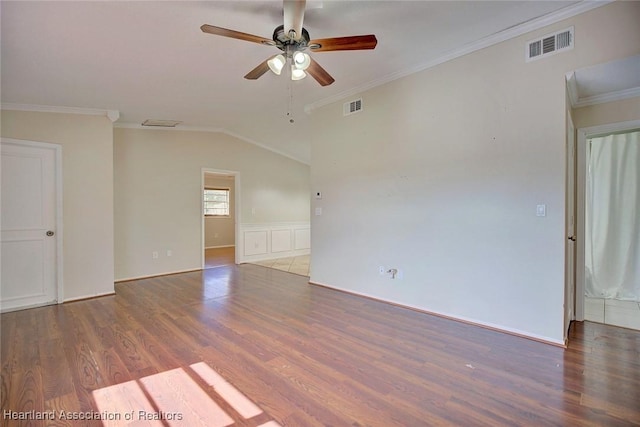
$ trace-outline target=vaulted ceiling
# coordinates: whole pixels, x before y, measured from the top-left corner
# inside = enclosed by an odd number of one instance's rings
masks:
[[[275,27],[282,24],[282,3],[278,1],[149,1],[61,2],[1,1],[1,39],[2,103],[119,110],[119,123],[138,125],[146,119],[169,119],[181,121],[181,128],[218,129],[264,146],[304,162],[309,162],[309,116],[305,111],[365,88],[405,75],[477,47],[499,34],[514,28],[524,28],[550,14],[565,14],[578,5],[576,1],[308,1],[304,21],[312,39],[374,33],[379,41],[376,50],[312,53],[313,57],[336,79],[334,84],[323,88],[311,78],[294,82],[268,72],[256,81],[247,80],[242,77],[261,62],[278,52],[276,48],[203,33],[199,27],[205,23],[270,38]],[[295,123],[290,123],[287,113],[291,113]]]

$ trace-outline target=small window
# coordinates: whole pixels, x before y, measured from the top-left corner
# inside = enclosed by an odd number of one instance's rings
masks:
[[[204,216],[230,216],[229,207],[229,189],[205,188],[204,191]]]

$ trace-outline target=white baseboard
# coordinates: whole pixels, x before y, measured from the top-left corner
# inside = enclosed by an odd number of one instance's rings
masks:
[[[144,279],[156,277],[177,274],[197,271],[201,271],[203,268],[194,268],[190,269],[158,273],[149,275],[126,278],[116,279],[115,282],[116,283],[139,280]]]
[[[310,279],[309,284],[326,288],[354,295],[389,304],[419,312],[444,318],[454,321],[460,322],[474,326],[480,327],[511,335],[516,336],[551,345],[562,347],[566,347],[566,343],[562,340],[557,340],[552,338],[529,333],[521,330],[506,327],[488,322],[484,322],[460,316],[455,316],[443,313],[432,311],[409,305],[387,300],[367,294],[353,291],[335,286],[324,284]]]
[[[64,300],[63,303],[73,302],[78,301],[90,299],[107,296],[115,295],[115,291],[111,291],[109,292],[101,293],[88,295],[77,297],[69,298]]]
[[[5,308],[0,309],[0,313],[6,313],[23,310],[43,307],[60,304],[56,301],[52,301],[52,302],[33,304],[26,305],[22,306],[11,307]]]

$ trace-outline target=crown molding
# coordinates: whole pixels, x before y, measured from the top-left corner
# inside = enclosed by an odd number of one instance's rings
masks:
[[[113,127],[119,128],[143,130],[148,131],[152,130],[161,131],[205,132],[216,133],[221,133],[232,137],[274,153],[298,162],[309,165],[309,162],[302,160],[282,151],[273,148],[237,133],[223,128],[211,127],[202,127],[183,125],[179,125],[175,127],[157,127],[145,126],[135,123],[115,123]]]
[[[568,90],[569,99],[572,108],[579,108],[631,98],[640,97],[640,87],[635,87],[622,90],[604,93],[587,97],[580,97],[579,91],[576,80],[575,72],[566,73],[567,92]]]
[[[453,50],[437,58],[410,68],[405,69],[342,92],[305,106],[304,110],[307,114],[311,114],[313,110],[331,104],[340,100],[402,78],[436,66],[471,53],[545,27],[611,3],[616,0],[610,0],[594,1],[584,0],[574,5],[571,5],[557,11],[512,27],[466,45],[458,49]]]
[[[226,133],[225,134],[241,140],[277,154],[307,165],[311,163],[302,160],[282,151],[273,148],[258,142],[250,138],[241,135],[231,131],[226,130],[222,130],[222,133]]]
[[[73,114],[99,116],[105,116],[114,122],[119,118],[120,114],[118,110],[110,110],[86,108],[56,106],[40,105],[26,104],[8,103],[2,103],[0,107],[3,110],[37,112],[52,113]]]
[[[566,74],[565,78],[566,80],[567,90],[570,102],[572,107],[575,107],[579,97],[575,74],[575,72],[573,71]]]
[[[107,116],[114,124],[114,128],[166,131],[186,131],[199,132],[222,133],[274,153],[307,165],[310,163],[286,153],[268,146],[236,133],[223,128],[181,125],[174,127],[143,126],[138,123],[116,122],[121,114],[116,110],[106,110],[71,107],[50,106],[23,104],[3,103],[0,105],[2,110],[36,112],[74,114],[100,116]]]
[[[583,98],[578,98],[575,103],[571,99],[572,103],[572,107],[577,108],[585,107],[605,103],[612,102],[635,97],[640,97],[640,87],[635,87],[629,89],[601,94]]]

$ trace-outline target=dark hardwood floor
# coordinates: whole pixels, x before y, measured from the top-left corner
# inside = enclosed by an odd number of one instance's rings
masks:
[[[205,268],[213,268],[222,266],[231,265],[235,264],[235,247],[224,247],[222,248],[215,248],[205,249]]]
[[[86,425],[283,426],[426,426],[435,425],[480,426],[514,425],[523,426],[626,426],[640,424],[640,332],[587,322],[573,325],[568,350],[308,284],[305,277],[254,265],[236,265],[116,284],[116,295],[78,302],[1,314],[2,426]],[[122,417],[119,422],[60,419],[60,410],[71,416]],[[50,421],[10,420],[14,417],[32,417],[55,410]],[[242,406],[251,407],[242,394],[258,407],[257,413],[243,414]],[[165,419],[150,421],[138,412],[143,410]],[[134,410],[136,423],[128,424],[124,416]],[[217,374],[225,379],[212,379]]]

